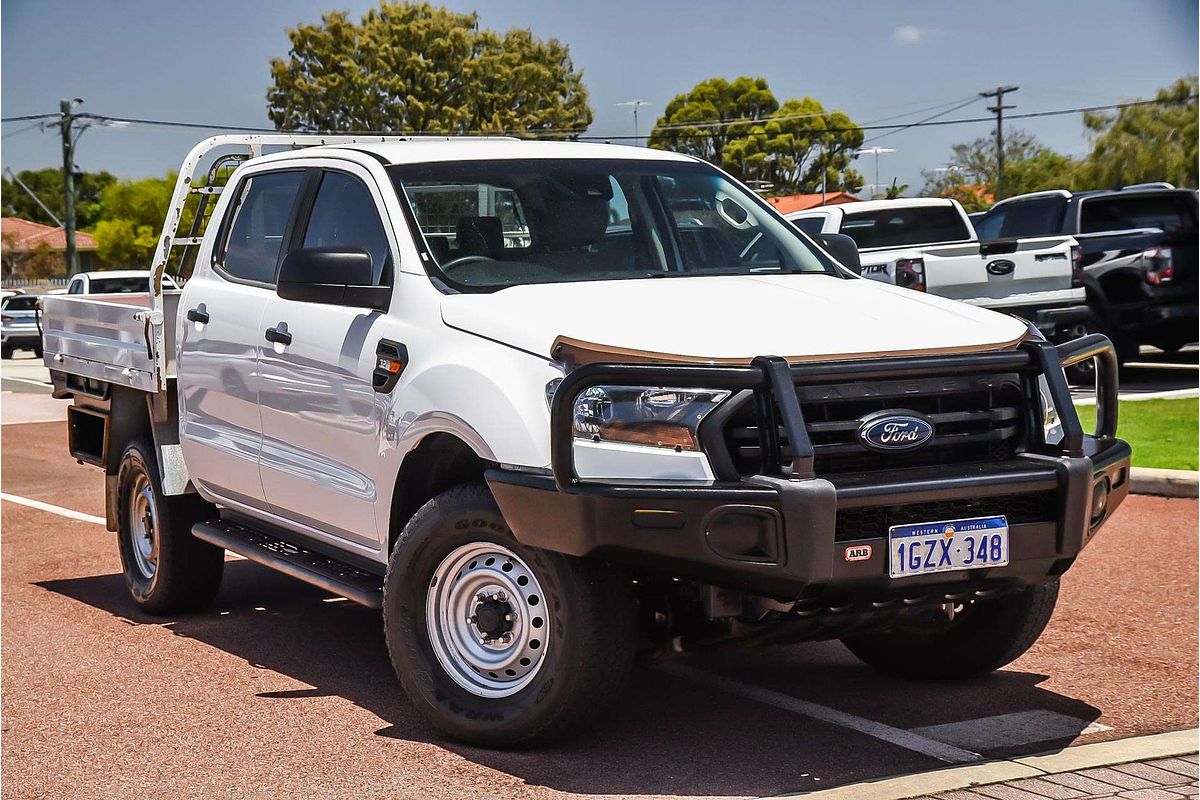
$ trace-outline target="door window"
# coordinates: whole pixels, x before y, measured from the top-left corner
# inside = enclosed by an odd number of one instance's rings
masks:
[[[239,194],[232,212],[232,221],[217,265],[222,272],[235,279],[254,283],[273,284],[280,252],[295,200],[305,174],[301,170],[254,175],[244,180],[239,188]]]
[[[371,255],[375,285],[390,285],[392,280],[390,250],[387,236],[375,201],[366,185],[350,175],[330,171],[323,174],[309,219],[302,246],[306,248],[361,248]]]

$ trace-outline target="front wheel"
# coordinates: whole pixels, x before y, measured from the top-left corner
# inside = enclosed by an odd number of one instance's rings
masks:
[[[136,442],[129,445],[123,454],[118,471],[118,534],[120,555],[127,587],[133,599],[144,612],[158,615],[198,610],[208,606],[218,590],[224,568],[224,550],[194,537],[191,532],[191,525],[214,514],[214,509],[196,494],[169,496],[163,494],[153,450],[148,444]]]
[[[941,620],[927,625],[904,625],[845,638],[843,642],[851,652],[867,664],[883,672],[909,679],[940,680],[976,677],[1001,668],[1018,658],[1030,648],[1048,624],[1056,604],[1059,583],[1057,578],[1044,584],[1026,587],[998,598],[968,602]]]
[[[523,546],[513,538],[486,486],[475,484],[450,489],[429,502],[409,522],[393,547],[384,587],[384,626],[391,661],[407,695],[431,723],[452,737],[473,744],[502,748],[527,746],[570,735],[615,705],[631,672],[636,646],[635,609],[630,583],[606,565]]]

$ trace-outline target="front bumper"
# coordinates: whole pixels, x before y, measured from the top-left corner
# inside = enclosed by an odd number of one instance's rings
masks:
[[[1039,582],[1064,572],[1129,492],[1130,447],[1116,437],[1116,365],[1110,342],[1098,334],[1058,347],[1035,341],[1015,352],[918,359],[885,359],[790,367],[780,359],[758,359],[752,367],[660,367],[645,365],[591,365],[570,374],[556,394],[552,414],[553,474],[494,469],[487,473],[488,484],[516,537],[525,544],[577,556],[594,557],[705,583],[791,600],[805,598],[873,598],[912,587],[950,586],[980,589]],[[1062,444],[1031,449],[1008,460],[822,477],[812,475],[812,451],[791,382],[840,375],[964,374],[990,367],[1021,370],[1032,380],[1044,373],[1064,427]],[[578,481],[571,465],[569,402],[587,386],[624,380],[646,383],[686,381],[688,385],[747,388],[773,394],[793,448],[791,466],[738,481],[689,486],[596,484]],[[1007,504],[1035,497],[1044,501],[1039,511],[1010,517],[1010,561],[1009,565],[892,580],[887,575],[887,524],[1003,514]],[[1060,367],[1091,356],[1100,360],[1096,436],[1084,436]],[[879,515],[869,536],[850,522],[863,512]],[[1093,492],[1107,489],[1107,502],[1100,514],[1093,513]],[[897,515],[925,513],[935,516],[903,520]]]

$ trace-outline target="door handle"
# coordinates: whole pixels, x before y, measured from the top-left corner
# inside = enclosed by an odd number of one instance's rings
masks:
[[[292,335],[286,330],[281,330],[277,327],[272,327],[265,330],[265,336],[266,340],[275,343],[286,345],[290,345],[292,341]]]
[[[206,310],[201,306],[187,311],[186,316],[187,319],[192,322],[206,324],[210,322],[210,316]]]

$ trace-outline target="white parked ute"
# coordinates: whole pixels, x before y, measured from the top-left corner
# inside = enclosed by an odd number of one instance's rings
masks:
[[[853,238],[859,249],[864,277],[1029,318],[1050,341],[1063,341],[1070,329],[1089,317],[1081,268],[1082,251],[1072,237],[1061,235],[980,241],[968,215],[956,200],[939,198],[904,198],[833,205],[791,214],[786,217],[809,235],[839,233]]]
[[[1000,668],[1028,648],[1051,617],[1060,577],[1128,493],[1130,448],[1116,437],[1115,359],[1101,334],[1055,347],[1016,318],[859,278],[830,255],[855,251],[835,235],[819,247],[743,186],[706,162],[644,148],[489,139],[388,139],[281,135],[217,137],[198,146],[184,164],[146,295],[46,297],[45,355],[59,397],[69,397],[70,453],[105,470],[108,525],[117,535],[128,591],[143,610],[161,615],[203,609],[218,591],[226,549],[381,611],[391,662],[414,705],[445,733],[497,748],[554,740],[612,707],[639,651],[670,654],[738,638],[777,642],[839,637],[869,665],[914,679],[965,678]],[[1085,435],[1070,398],[1062,367],[1090,357],[1099,362],[1097,431]],[[215,202],[207,230],[176,231],[184,201]],[[159,277],[176,259],[195,268],[183,291],[163,290]],[[238,165],[219,195],[212,176]]]

